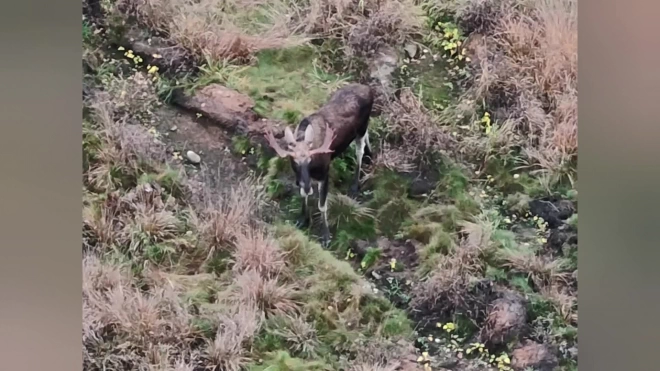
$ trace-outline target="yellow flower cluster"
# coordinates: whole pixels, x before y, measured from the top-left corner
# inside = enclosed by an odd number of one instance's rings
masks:
[[[507,354],[504,353],[498,357],[495,357],[495,355],[491,355],[491,364],[496,365],[498,369],[504,371],[509,371],[513,369],[509,366],[511,362],[510,359]]]
[[[432,369],[430,365],[430,362],[431,360],[428,352],[423,352],[421,356],[419,358],[418,356],[417,362],[424,365],[423,366],[425,371],[431,371]]]

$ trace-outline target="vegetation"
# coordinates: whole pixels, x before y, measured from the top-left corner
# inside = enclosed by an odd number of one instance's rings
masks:
[[[84,370],[389,370],[436,369],[453,363],[455,369],[577,369],[577,0],[433,0],[337,1],[106,0],[83,3],[83,357]],[[321,106],[335,89],[354,81],[372,84],[377,100],[370,126],[370,140],[375,150],[358,199],[346,197],[356,159],[351,149],[332,163],[328,217],[334,238],[330,250],[321,249],[314,230],[297,230],[291,222],[301,205],[287,161],[274,158],[252,130],[264,119],[292,126]],[[248,128],[245,133],[213,118],[217,100],[193,113],[179,106],[180,97],[197,97],[202,88],[219,85],[232,89],[250,100],[249,114],[235,120]]]

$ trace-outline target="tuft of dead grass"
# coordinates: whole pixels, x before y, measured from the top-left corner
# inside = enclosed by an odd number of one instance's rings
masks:
[[[91,105],[91,115],[98,127],[88,132],[92,138],[88,139],[85,150],[92,159],[86,175],[86,183],[96,191],[105,192],[116,190],[121,186],[123,181],[136,180],[143,171],[151,169],[156,170],[160,169],[165,162],[165,148],[163,143],[155,140],[143,126],[128,124],[124,116],[117,118],[118,113],[110,95],[103,93],[99,93]]]
[[[252,229],[244,233],[237,235],[234,255],[234,271],[240,273],[248,271],[252,271],[256,272],[265,278],[274,277],[284,272],[286,266],[285,257],[283,252],[272,238],[263,231]]]
[[[414,290],[412,299],[411,306],[421,311],[427,311],[431,310],[438,313],[454,310],[468,314],[472,319],[478,319],[484,316],[491,292],[491,287],[489,283],[480,281],[485,269],[482,259],[482,254],[491,247],[489,239],[491,226],[480,223],[464,222],[462,232],[466,237],[460,242],[458,247],[449,254],[439,258],[437,265],[430,275]]]
[[[320,344],[317,332],[312,323],[306,321],[306,315],[281,316],[284,322],[284,326],[279,327],[271,331],[272,334],[282,337],[288,345],[288,348],[296,354],[300,354],[306,358],[314,358],[319,356],[318,352]]]
[[[269,2],[250,0],[235,0],[231,1],[215,0],[192,1],[188,0],[122,0],[120,6],[127,12],[136,16],[139,21],[153,29],[168,34],[173,42],[186,48],[203,61],[209,59],[214,61],[227,60],[247,61],[259,50],[278,48],[297,45],[305,40],[291,23],[286,8],[288,3],[284,1]]]
[[[537,255],[530,250],[503,249],[496,254],[500,258],[501,266],[515,272],[529,275],[537,287],[543,287],[549,284],[566,278],[567,274],[566,270],[567,264],[566,260],[558,259],[554,260],[550,257]]]
[[[191,222],[200,236],[200,240],[209,248],[209,258],[215,251],[224,250],[233,250],[236,246],[237,238],[251,232],[257,226],[255,222],[262,208],[265,193],[255,185],[251,179],[245,179],[232,188],[218,194],[213,194],[203,186],[194,189],[192,193],[202,193],[195,196],[198,202],[193,204],[194,208],[191,212]]]
[[[122,369],[121,365],[127,362],[139,365],[147,361],[140,351],[167,346],[184,351],[190,347],[185,340],[192,337],[193,331],[190,322],[191,317],[185,306],[167,286],[155,287],[148,294],[133,285],[133,280],[125,269],[104,263],[95,255],[85,255],[83,259],[83,284],[82,288],[83,302],[83,329],[84,363],[90,365],[94,365],[99,369]]]
[[[388,103],[382,108],[382,116],[386,126],[388,134],[405,145],[407,149],[411,150],[410,156],[413,158],[423,155],[430,150],[434,150],[442,153],[446,153],[454,148],[455,144],[455,140],[441,124],[436,118],[432,116],[419,99],[410,88],[402,88],[398,96]]]
[[[406,149],[395,147],[388,143],[381,141],[379,150],[373,162],[374,169],[382,168],[400,173],[409,173],[415,170],[414,158],[410,151]]]
[[[254,270],[249,270],[238,274],[235,278],[234,283],[235,287],[230,298],[236,303],[244,303],[254,305],[261,310],[269,314],[284,314],[297,312],[299,308],[299,304],[295,298],[299,289],[295,284],[282,282],[277,277],[271,278],[265,278],[258,272]]]
[[[219,326],[215,338],[210,342],[206,351],[209,361],[216,367],[223,370],[234,371],[241,370],[249,361],[247,349],[260,327],[263,320],[263,315],[253,303],[244,302],[239,305],[232,308],[226,313],[220,314],[219,321]]]

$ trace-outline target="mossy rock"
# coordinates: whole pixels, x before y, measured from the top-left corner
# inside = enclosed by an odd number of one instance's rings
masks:
[[[396,198],[389,201],[378,210],[377,217],[377,228],[381,234],[389,238],[393,238],[397,234],[405,220],[409,218],[412,210],[412,206],[408,200],[400,198]]]

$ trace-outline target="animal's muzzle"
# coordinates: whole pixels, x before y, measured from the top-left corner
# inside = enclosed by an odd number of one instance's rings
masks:
[[[313,193],[313,187],[309,184],[305,184],[307,185],[300,186],[300,193],[302,197],[311,196]]]

